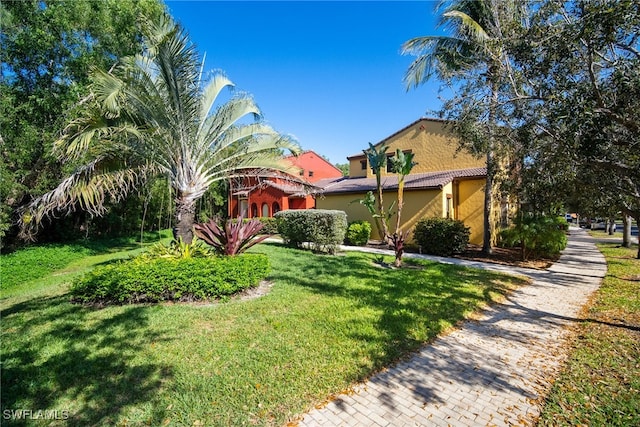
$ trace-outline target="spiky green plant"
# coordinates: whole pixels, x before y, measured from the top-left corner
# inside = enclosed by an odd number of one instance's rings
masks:
[[[245,222],[240,217],[236,220],[228,219],[222,227],[214,219],[210,220],[206,223],[199,223],[194,225],[194,230],[197,237],[212,247],[216,253],[231,256],[239,254],[269,237],[269,235],[257,236],[265,225],[259,220],[255,219]]]

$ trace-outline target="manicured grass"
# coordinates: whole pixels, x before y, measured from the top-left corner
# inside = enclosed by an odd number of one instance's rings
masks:
[[[133,238],[114,238],[91,241],[82,241],[65,244],[49,244],[38,246],[28,247],[9,254],[0,256],[0,301],[15,296],[28,297],[38,290],[50,295],[60,293],[60,288],[51,286],[69,281],[73,277],[98,265],[111,262],[117,259],[127,258],[141,252],[146,246],[162,240],[167,242],[170,238],[170,230],[164,230],[158,233],[146,233],[143,245],[139,243]]]
[[[564,373],[555,384],[546,404],[539,424],[546,426],[575,426],[579,425],[602,426],[640,426],[640,260],[635,259],[637,246],[630,249],[622,248],[613,243],[598,245],[607,259],[608,271],[600,289],[595,294],[587,308],[583,309],[582,316],[585,320],[576,326],[575,335],[572,341],[573,350]]]
[[[47,292],[30,290],[2,300],[2,409],[68,410],[71,418],[64,425],[282,425],[315,405],[407,355],[492,300],[500,299],[523,280],[492,273],[449,265],[410,260],[412,267],[394,271],[373,265],[376,256],[356,252],[337,256],[325,256],[264,243],[251,250],[267,254],[271,262],[273,287],[268,295],[248,301],[233,300],[222,304],[174,304],[119,306],[97,309],[71,304],[66,291],[69,281],[49,282]]]

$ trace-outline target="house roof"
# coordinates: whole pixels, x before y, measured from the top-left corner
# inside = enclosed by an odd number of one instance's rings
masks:
[[[447,120],[436,118],[421,117],[417,120],[413,122],[380,141],[373,145],[376,147],[393,138],[397,135],[401,133],[422,121],[427,121],[445,123],[449,123],[449,121]],[[365,154],[361,151],[362,152],[347,157],[348,160],[356,159],[361,158],[366,158]]]
[[[479,168],[474,168],[424,173],[407,175],[405,179],[405,190],[432,189],[440,189],[445,185],[457,179],[462,179],[481,178],[486,176],[486,168],[483,167]],[[325,194],[358,193],[376,190],[376,181],[375,177],[369,178],[351,178],[345,177],[343,178],[322,180],[315,183],[316,186],[321,188],[320,192]],[[382,186],[384,190],[396,190],[398,187],[398,175],[391,175],[382,178]]]
[[[304,197],[311,192],[316,193],[319,189],[314,186],[315,185],[307,184],[303,185],[294,183],[279,183],[268,180],[264,180],[258,184],[250,187],[238,188],[231,194],[234,196],[240,195],[245,196],[256,189],[268,187],[272,187],[291,197]]]

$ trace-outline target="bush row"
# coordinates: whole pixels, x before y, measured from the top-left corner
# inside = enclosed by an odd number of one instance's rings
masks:
[[[339,245],[344,241],[347,225],[347,217],[345,211],[331,210],[289,210],[277,212],[275,216],[278,221],[278,232],[284,240],[286,244],[296,247],[302,247],[305,242],[311,243],[311,249],[331,253],[335,253]]]
[[[521,250],[521,256],[523,260],[530,258],[539,258],[543,257],[550,258],[557,256],[566,247],[567,243],[566,231],[568,227],[566,220],[562,217],[556,217],[533,215],[524,215],[516,219],[513,227],[501,231],[500,236],[500,244],[504,247],[519,247]]]
[[[370,223],[366,221],[362,221],[354,221],[349,223],[347,230],[345,239],[345,243],[349,245],[360,246],[365,246],[368,242],[370,238],[371,234],[372,228]]]
[[[198,300],[228,296],[248,288],[256,286],[269,273],[269,260],[264,254],[244,254],[236,257],[216,257],[173,259],[163,258],[149,259],[143,258],[124,261],[109,265],[99,267],[75,280],[71,287],[72,299],[77,302],[97,304],[116,304],[163,301],[169,300],[180,301]]]
[[[252,220],[259,220],[264,226],[260,232],[260,234],[277,234],[278,230],[277,219],[272,217],[256,217],[252,218],[247,218],[243,219],[243,222],[247,223]]]
[[[420,246],[423,253],[441,256],[449,256],[455,253],[463,252],[466,248],[469,242],[470,232],[470,228],[465,226],[462,221],[452,219],[432,217],[434,218],[425,218],[421,220],[416,224],[414,232],[414,241]]]

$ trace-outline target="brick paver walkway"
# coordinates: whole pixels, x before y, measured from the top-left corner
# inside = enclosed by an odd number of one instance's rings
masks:
[[[349,394],[340,396],[323,408],[306,413],[299,426],[492,426],[531,425],[539,413],[539,404],[549,390],[550,380],[556,377],[564,359],[563,343],[567,333],[565,326],[575,320],[575,316],[590,294],[597,289],[606,272],[606,261],[585,231],[573,228],[570,233],[569,244],[559,260],[546,271],[519,269],[449,259],[445,261],[525,274],[533,279],[531,284],[517,291],[504,303],[486,310],[480,320],[466,322],[462,327],[426,346],[411,359],[375,376]]]

